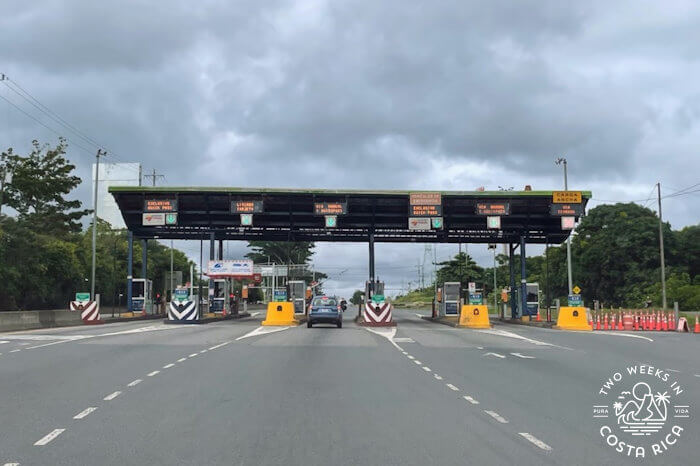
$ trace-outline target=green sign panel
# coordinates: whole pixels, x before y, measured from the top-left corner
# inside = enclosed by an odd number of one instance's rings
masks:
[[[385,300],[385,296],[382,294],[374,294],[371,299],[375,303],[383,303]]]
[[[337,216],[333,215],[329,215],[325,216],[325,226],[331,228],[333,228],[337,226]]]
[[[253,215],[251,214],[240,214],[240,222],[242,226],[252,226],[253,224]]]
[[[75,294],[75,300],[78,301],[89,301],[90,299],[90,293],[86,292],[79,292]]]
[[[469,304],[472,305],[482,305],[483,303],[483,297],[481,293],[469,293]]]
[[[568,303],[570,307],[579,307],[583,304],[581,295],[579,294],[570,294],[572,295],[568,295]]]
[[[173,291],[173,299],[180,302],[189,300],[189,289],[185,288],[179,288]]]
[[[176,213],[167,213],[165,216],[165,221],[166,225],[177,225],[178,214]]]
[[[431,225],[433,229],[442,229],[443,227],[443,217],[432,217],[431,220]]]

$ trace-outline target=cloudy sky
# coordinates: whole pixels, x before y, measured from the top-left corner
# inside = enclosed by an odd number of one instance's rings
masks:
[[[86,135],[108,148],[112,162],[137,162],[164,175],[168,185],[252,186],[469,190],[480,186],[549,189],[562,187],[562,169],[553,163],[559,155],[568,158],[570,188],[593,190],[595,203],[634,200],[645,204],[658,180],[667,195],[700,182],[700,3],[693,1],[405,1],[252,1],[1,0],[0,11],[0,71]],[[366,245],[323,244],[318,247],[317,266],[344,272],[333,285],[344,293],[361,285],[366,273]],[[0,147],[24,151],[32,139],[55,142],[56,134],[0,99]],[[377,270],[395,289],[417,279],[416,265],[423,260],[423,246],[379,245]],[[88,181],[95,147],[49,119],[2,84],[0,95],[71,140],[69,157]],[[675,228],[698,223],[700,191],[664,200],[664,215]],[[491,256],[483,247],[469,247],[478,261],[488,265]],[[89,183],[84,183],[75,195],[91,206]],[[456,245],[437,248],[440,260],[456,252]],[[240,256],[242,244],[228,244],[230,257]],[[199,245],[182,245],[196,257]]]

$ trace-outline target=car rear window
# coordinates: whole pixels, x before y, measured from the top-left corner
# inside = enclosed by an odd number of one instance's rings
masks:
[[[322,298],[315,298],[312,304],[312,306],[336,306],[337,304],[335,299],[329,298],[324,299]]]

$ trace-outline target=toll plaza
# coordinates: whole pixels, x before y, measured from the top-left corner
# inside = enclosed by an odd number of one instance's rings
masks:
[[[591,196],[589,191],[423,191],[292,189],[216,187],[155,187],[111,186],[108,191],[114,196],[128,229],[127,300],[132,312],[134,284],[132,273],[134,237],[144,244],[153,239],[209,240],[210,261],[222,260],[224,240],[363,242],[368,245],[368,279],[366,285],[364,323],[368,322],[384,314],[375,324],[387,325],[386,316],[391,316],[391,306],[379,290],[380,284],[375,275],[375,242],[410,243],[476,243],[507,244],[509,254],[511,318],[518,319],[530,312],[526,262],[520,261],[521,283],[515,284],[514,255],[517,250],[524,257],[527,244],[560,244],[565,241],[579,217],[585,214],[586,205]],[[217,284],[210,274],[208,295],[211,301],[217,298]],[[450,290],[442,290],[451,297],[441,312],[453,313],[455,301]],[[293,294],[286,289],[285,299],[298,299],[296,288]],[[145,246],[142,263],[144,279],[147,259]]]

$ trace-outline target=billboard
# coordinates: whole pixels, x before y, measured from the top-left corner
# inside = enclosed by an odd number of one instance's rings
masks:
[[[253,277],[253,260],[210,260],[208,262],[206,275],[210,277],[221,276],[228,276]]]

